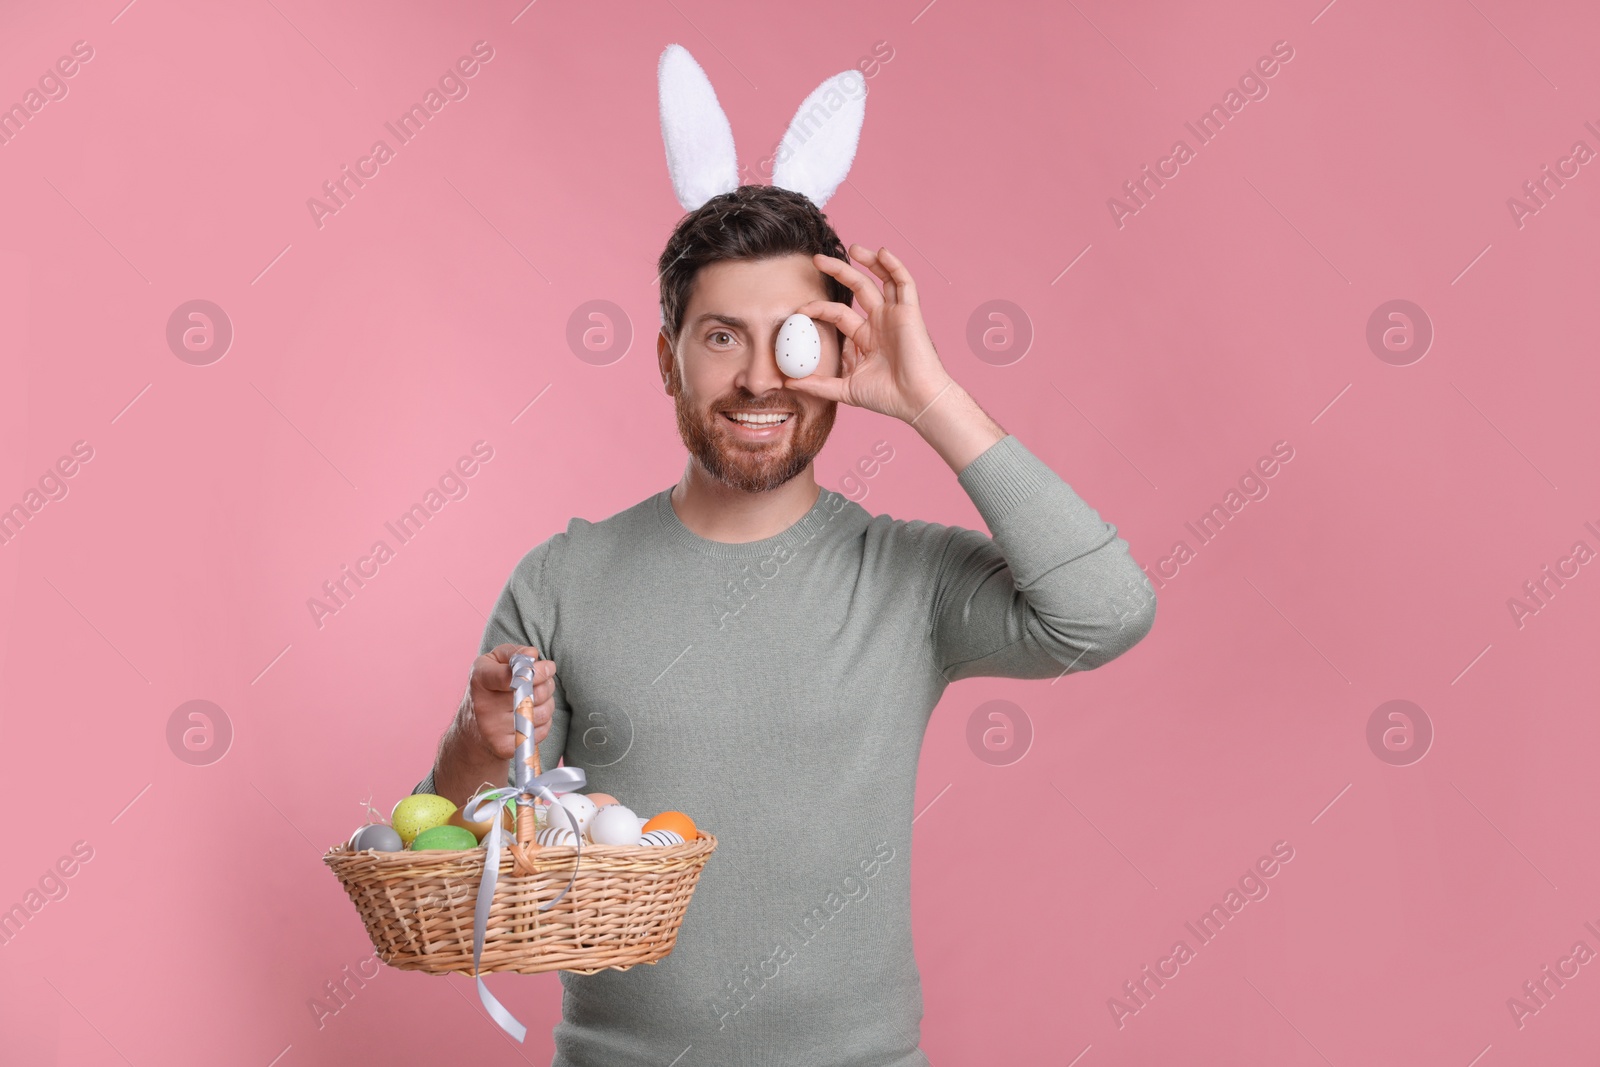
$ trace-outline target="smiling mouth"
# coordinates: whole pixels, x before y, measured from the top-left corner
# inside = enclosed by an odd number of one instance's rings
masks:
[[[723,411],[722,416],[730,421],[747,428],[756,429],[762,429],[780,426],[786,423],[793,415],[789,412],[733,412]]]

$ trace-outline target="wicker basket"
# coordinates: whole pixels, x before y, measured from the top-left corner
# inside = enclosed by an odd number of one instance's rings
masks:
[[[503,848],[481,956],[481,972],[536,973],[560,969],[588,974],[659,961],[673,949],[679,927],[701,872],[717,843],[711,834],[672,846],[607,846],[541,846],[535,843],[532,806],[519,805],[516,839]],[[386,852],[356,851],[340,844],[323,857],[356,905],[379,957],[393,967],[435,974],[473,973],[474,911],[488,849]],[[546,911],[539,909],[569,885],[571,889]],[[529,763],[538,771],[536,749]]]
[[[504,849],[482,955],[482,972],[536,973],[558,969],[585,973],[655,962],[669,954],[702,868],[717,844],[711,835],[670,847],[584,845],[572,889],[552,908],[539,912],[539,906],[561,892],[571,878],[576,850],[569,846],[543,847],[523,838],[519,827],[519,840]],[[357,907],[380,959],[396,968],[436,974],[473,973],[473,911],[487,851],[356,852],[341,844],[323,856]]]

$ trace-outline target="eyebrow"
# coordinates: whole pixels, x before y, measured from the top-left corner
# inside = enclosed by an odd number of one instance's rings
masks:
[[[697,331],[708,322],[716,322],[734,328],[748,331],[749,325],[745,320],[739,317],[715,312],[703,312],[690,323],[689,330]],[[773,324],[781,324],[782,319],[775,319]]]
[[[691,325],[692,329],[697,330],[708,322],[714,321],[734,328],[747,329],[747,323],[739,317],[713,312],[705,312],[696,317]]]

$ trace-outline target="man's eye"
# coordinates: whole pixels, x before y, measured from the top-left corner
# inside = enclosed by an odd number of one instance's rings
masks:
[[[719,343],[716,338],[723,337],[728,338],[731,344],[732,338],[732,334],[725,330],[719,330],[714,332],[707,338],[713,343]]]

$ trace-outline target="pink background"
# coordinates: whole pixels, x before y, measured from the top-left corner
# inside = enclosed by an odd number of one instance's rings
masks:
[[[1196,552],[1162,588],[1154,632],[1119,662],[1054,684],[977,678],[951,687],[924,742],[914,856],[916,942],[927,993],[922,1046],[934,1063],[1548,1064],[1596,1048],[1600,964],[1589,963],[1519,1028],[1506,1002],[1600,927],[1594,656],[1600,576],[1590,563],[1519,629],[1506,602],[1600,523],[1593,301],[1600,180],[1588,165],[1519,229],[1505,202],[1600,124],[1593,10],[1575,2],[1141,4],[818,3],[802,19],[737,4],[401,4],[109,2],[9,6],[0,38],[0,103],[17,100],[79,39],[95,54],[0,152],[7,221],[0,242],[0,506],[16,503],[80,439],[95,455],[0,553],[0,781],[4,782],[0,907],[11,907],[81,840],[94,855],[0,952],[0,1059],[23,1064],[547,1063],[559,996],[555,976],[493,980],[531,1035],[514,1047],[481,1014],[469,982],[384,970],[320,1021],[310,1001],[373,950],[319,853],[361,823],[363,797],[385,811],[423,774],[464,683],[488,611],[518,556],[578,516],[599,520],[674,482],[684,458],[654,370],[655,259],[676,219],[656,113],[656,58],[670,41],[688,46],[716,85],[746,163],[766,157],[810,88],[877,52],[862,148],[827,212],[845,240],[890,246],[917,276],[930,329],[955,377],[1110,520],[1152,570],[1181,538]],[[952,475],[906,425],[843,410],[817,475],[875,512],[982,527]],[[495,56],[338,214],[315,225],[306,204],[479,39]],[[305,604],[480,439],[495,458],[320,629]],[[1295,849],[1269,888],[1120,1028],[1108,1006],[1247,870],[1279,840]],[[1230,124],[1120,229],[1106,204],[1280,40],[1295,52]],[[1421,361],[1391,366],[1367,347],[1367,318],[1391,298],[1420,304],[1437,335]],[[1391,698],[1420,705],[1436,733],[1425,759],[1397,767],[1368,748],[1367,719]],[[167,318],[190,299],[215,301],[236,331],[225,357],[191,366],[167,347]],[[566,340],[569,315],[589,300],[612,300],[632,322],[632,347],[608,366],[579,360]],[[998,698],[1019,704],[1034,734],[1022,759],[989,765],[966,742],[973,709]],[[175,708],[197,698],[220,706],[235,736],[209,766],[178,760],[165,733]],[[1279,440],[1295,455],[1211,545],[1185,530]],[[1035,332],[1030,349],[980,357],[965,341],[970,318],[996,298],[1016,303]],[[882,439],[896,456],[865,483],[842,479]]]

